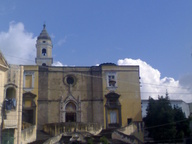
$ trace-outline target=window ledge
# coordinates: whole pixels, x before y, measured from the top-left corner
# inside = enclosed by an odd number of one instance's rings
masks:
[[[109,86],[106,88],[110,91],[114,91],[119,87],[115,86]]]
[[[6,114],[7,113],[16,112],[17,111],[16,107],[14,110],[13,108],[9,110],[5,109]]]
[[[30,91],[34,89],[33,87],[29,88],[25,88],[24,86],[24,90],[26,91]]]
[[[107,86],[107,88],[119,88],[116,86]]]

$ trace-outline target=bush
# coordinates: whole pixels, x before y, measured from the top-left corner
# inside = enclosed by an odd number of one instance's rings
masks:
[[[106,137],[104,136],[100,138],[100,142],[102,142],[102,144],[108,144],[108,141]]]
[[[93,144],[93,140],[94,139],[90,138],[87,140],[87,144]]]

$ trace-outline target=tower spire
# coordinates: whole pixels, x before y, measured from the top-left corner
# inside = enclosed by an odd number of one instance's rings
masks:
[[[51,66],[52,62],[53,64],[52,51],[52,47],[53,49],[51,38],[45,28],[46,28],[45,22],[43,25],[43,29],[40,34],[37,38],[36,49],[37,47],[36,63],[37,65],[50,66]]]

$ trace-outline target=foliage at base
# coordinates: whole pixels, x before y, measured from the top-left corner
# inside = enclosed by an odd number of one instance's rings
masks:
[[[108,144],[108,141],[106,137],[104,136],[100,138],[100,142],[102,142],[102,144]]]
[[[147,109],[147,115],[144,119],[146,129],[149,133],[149,137],[153,138],[155,141],[162,142],[182,142],[184,138],[184,137],[188,137],[190,135],[189,122],[190,122],[189,119],[186,118],[184,113],[183,113],[181,108],[174,106],[174,108],[171,106],[168,95],[164,98],[162,96],[157,99],[159,100],[154,100],[153,98],[149,98],[149,101]]]

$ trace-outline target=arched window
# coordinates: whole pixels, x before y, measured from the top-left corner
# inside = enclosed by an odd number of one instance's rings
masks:
[[[76,122],[76,106],[73,102],[69,102],[66,106],[65,108],[66,112],[65,119],[66,122]]]
[[[107,100],[105,105],[106,119],[106,124],[107,128],[114,127],[120,127],[122,125],[121,110],[121,105],[119,101],[119,99],[120,95],[116,93],[112,92],[108,93],[106,96],[105,94],[106,100]]]
[[[6,98],[9,99],[15,98],[16,92],[14,88],[13,87],[9,87],[8,89],[7,87],[6,94]]]
[[[8,110],[16,109],[16,92],[15,88],[11,87],[10,87],[6,89],[6,94],[5,105],[5,109]]]
[[[42,55],[45,56],[46,56],[46,49],[44,47],[42,50]]]

